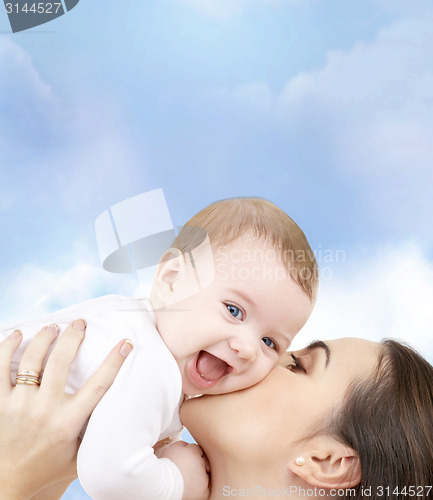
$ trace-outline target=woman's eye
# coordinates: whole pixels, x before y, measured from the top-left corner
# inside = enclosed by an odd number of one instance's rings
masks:
[[[273,340],[268,337],[266,337],[262,338],[262,340],[265,344],[267,346],[277,351],[278,351],[278,346]]]
[[[236,306],[230,304],[226,304],[226,306],[231,315],[236,318],[241,320],[244,318],[244,314],[242,310]]]
[[[290,365],[287,366],[288,369],[294,372],[300,372],[305,374],[307,373],[304,367],[296,356],[292,353],[291,356],[294,362],[294,364]]]

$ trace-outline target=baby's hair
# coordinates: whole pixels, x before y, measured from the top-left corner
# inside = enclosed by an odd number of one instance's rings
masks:
[[[203,241],[206,234],[209,238],[213,251],[233,242],[242,236],[249,235],[269,243],[277,253],[293,279],[300,285],[313,303],[316,299],[318,284],[318,266],[313,252],[303,232],[299,227],[285,212],[270,201],[258,198],[233,198],[215,202],[202,209],[186,223],[173,243],[172,247],[179,249],[184,254],[194,249]]]

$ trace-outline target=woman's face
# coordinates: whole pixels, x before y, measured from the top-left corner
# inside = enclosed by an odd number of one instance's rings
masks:
[[[300,439],[306,437],[321,417],[326,417],[333,406],[342,400],[351,382],[356,379],[371,375],[377,365],[382,348],[380,344],[361,339],[345,338],[323,342],[315,342],[308,347],[294,353],[297,359],[298,366],[290,353],[286,353],[281,359],[279,363],[262,382],[248,389],[218,396],[205,396],[187,401],[181,408],[181,418],[188,429],[210,458],[219,454],[239,454],[249,460],[255,457],[262,460],[266,457],[276,457],[276,450],[281,450],[287,456],[289,449],[296,453],[296,442]]]

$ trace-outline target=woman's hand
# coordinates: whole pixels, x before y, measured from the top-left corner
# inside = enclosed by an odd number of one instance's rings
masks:
[[[122,341],[115,347],[91,379],[76,393],[72,395],[65,393],[65,386],[70,366],[84,337],[85,331],[85,321],[76,319],[63,333],[54,348],[48,359],[40,386],[23,384],[13,387],[11,383],[11,359],[21,342],[23,334],[16,330],[0,344],[0,500],[27,500],[41,490],[65,480],[73,480],[76,476],[76,458],[78,447],[78,436],[94,408],[111,385],[126,357],[132,349],[131,343]],[[56,326],[51,325],[43,328],[32,340],[23,355],[19,369],[40,372],[48,350],[59,334]]]

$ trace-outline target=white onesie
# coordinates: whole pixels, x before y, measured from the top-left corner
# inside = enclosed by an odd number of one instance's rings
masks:
[[[182,382],[177,363],[159,335],[149,301],[114,295],[109,295],[72,306],[39,319],[2,328],[3,335],[8,334],[15,328],[21,329],[24,337],[22,344],[13,359],[12,368],[14,381],[22,354],[30,339],[44,326],[54,322],[63,330],[73,319],[85,318],[87,326],[85,338],[70,369],[66,391],[72,393],[79,389],[95,371],[118,341],[125,338],[133,340],[135,347],[126,360],[112,386],[97,406],[89,420],[78,455],[78,476],[83,487],[93,500],[181,500],[184,486],[181,473],[174,463],[165,458],[157,459],[153,452],[153,445],[158,441],[180,431],[182,427],[179,416]]]

